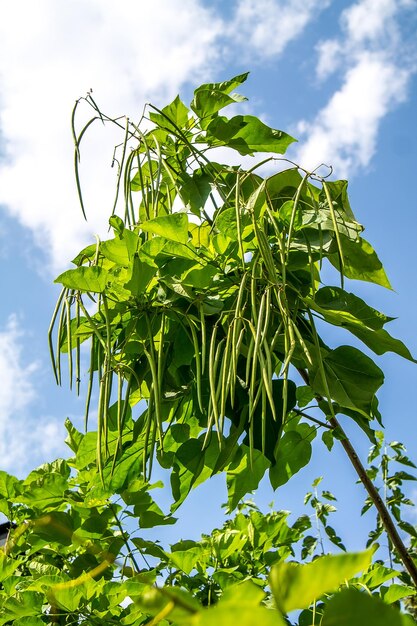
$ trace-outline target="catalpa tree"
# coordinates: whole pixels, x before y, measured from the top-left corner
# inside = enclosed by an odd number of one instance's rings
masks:
[[[295,139],[249,115],[223,116],[221,111],[245,99],[233,92],[247,79],[246,73],[223,83],[204,84],[196,90],[189,109],[178,97],[162,110],[148,104],[139,123],[104,115],[90,95],[78,101],[73,114],[76,178],[82,210],[89,217],[82,195],[80,156],[86,131],[94,121],[119,126],[124,139],[113,155],[118,168],[110,239],[95,241],[76,256],[72,267],[55,280],[63,286],[52,320],[49,339],[56,381],[63,379],[61,361],[65,355],[70,383],[86,395],[86,433],[81,433],[67,419],[68,443],[75,457],[38,468],[24,482],[5,475],[1,510],[18,525],[6,543],[3,569],[14,574],[0,593],[6,623],[118,623],[229,624],[232,615],[242,623],[286,624],[296,609],[302,610],[292,623],[329,625],[363,620],[368,624],[410,624],[413,619],[389,605],[416,594],[417,572],[412,549],[405,546],[396,525],[415,537],[414,528],[402,520],[401,506],[408,503],[400,486],[414,477],[403,470],[395,473],[390,503],[384,502],[374,482],[379,468],[365,469],[337,419],[340,413],[355,421],[374,445],[371,460],[413,466],[399,443],[390,455],[383,451],[376,394],[384,380],[383,372],[369,355],[350,345],[329,346],[326,341],[327,325],[342,327],[377,355],[390,351],[412,361],[408,348],[383,328],[391,319],[345,288],[346,278],[390,287],[385,271],[349,204],[346,181],[331,181],[318,170],[310,172],[281,156]],[[317,540],[307,534],[312,522],[306,514],[290,526],[285,512],[263,514],[253,505],[241,503],[267,473],[275,490],[310,462],[312,442],[319,433],[327,449],[342,445],[369,495],[365,508],[375,505],[378,515],[377,529],[370,534],[371,545],[386,531],[399,571],[372,560],[374,549],[350,555],[327,520],[331,506],[320,501],[317,480],[307,498],[328,537],[343,553],[316,557]],[[193,488],[220,471],[226,474],[229,514],[238,509],[237,515],[200,542],[178,542],[168,550],[140,536],[140,529],[175,522],[172,515]],[[150,496],[152,469],[156,462],[169,471],[173,501],[170,514],[164,514]],[[220,163],[212,158],[219,146],[244,156],[264,155],[249,168]],[[91,106],[94,115],[82,129],[77,128],[77,110],[81,105]],[[88,342],[90,355],[85,389],[82,344]],[[89,415],[92,398],[97,396],[97,423],[91,431]],[[334,285],[322,281],[322,266],[333,267]],[[323,490],[322,496],[329,501],[335,497]]]

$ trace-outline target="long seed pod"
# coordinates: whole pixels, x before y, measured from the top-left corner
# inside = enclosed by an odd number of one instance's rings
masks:
[[[125,211],[125,222],[130,228],[135,222],[134,207],[132,194],[131,183],[131,176],[133,167],[133,163],[136,156],[136,151],[132,151],[128,156],[126,160],[126,165],[124,171],[124,184],[123,182],[124,189]]]
[[[338,251],[340,266],[341,288],[344,289],[344,259],[343,250],[340,237],[339,228],[337,222],[332,200],[327,183],[323,179],[322,184],[324,189],[332,220],[335,233]]]
[[[260,362],[260,357],[261,347],[260,347],[265,314],[265,307],[266,293],[264,292],[261,298],[259,309],[258,318],[255,333],[255,342],[253,354],[250,383],[249,390],[250,406],[249,417],[251,420],[255,406],[253,404],[254,394],[257,382],[257,367]]]
[[[71,295],[70,291],[65,299],[66,325],[67,342],[68,360],[68,369],[69,387],[72,391],[73,375],[73,366],[72,343],[71,316],[71,306],[70,301]]]
[[[100,378],[99,391],[98,409],[97,418],[97,454],[96,452],[97,460],[98,470],[101,477],[102,481],[104,480],[103,475],[103,442],[104,418],[105,408],[104,410],[106,389],[105,388],[105,382],[103,378]],[[105,372],[103,376],[108,376]]]
[[[78,330],[80,325],[80,310],[79,299],[76,293],[75,298],[75,306],[76,328],[77,332],[76,337],[76,357],[75,361],[76,369],[75,373],[76,381],[76,392],[79,397],[80,392],[81,374],[81,358],[80,339],[78,334]]]
[[[90,360],[89,379],[87,389],[85,409],[85,419],[84,426],[86,432],[87,430],[91,397],[94,379],[94,370],[93,366],[95,354],[97,350],[100,350],[100,344],[94,335],[91,337]],[[97,359],[98,362],[98,356]]]
[[[192,338],[194,350],[196,365],[196,379],[197,399],[199,408],[202,413],[204,413],[204,409],[202,399],[202,371],[201,358],[197,335],[193,320],[188,317],[188,322]]]
[[[58,324],[56,342],[57,340],[56,353],[56,373],[59,386],[61,383],[61,350],[65,319],[66,319],[66,300],[68,289],[65,289],[65,298],[62,303],[59,318]]]
[[[240,351],[240,345],[238,340],[243,322],[243,309],[242,305],[245,292],[247,273],[245,272],[242,277],[239,288],[235,309],[234,319],[232,324],[233,328],[232,345],[232,358],[231,395],[232,407],[233,405],[234,392],[235,386],[235,382],[237,375],[237,363]]]
[[[230,370],[231,352],[233,352],[232,341],[232,327],[230,324],[226,339],[225,348],[222,359],[221,370],[216,396],[217,400],[220,396],[220,426],[222,433],[224,429],[224,421],[226,409],[226,401],[229,393],[230,383]]]
[[[266,419],[267,399],[267,395],[266,390],[263,386],[262,389],[261,405],[262,411],[262,431],[261,435],[262,445],[261,443],[262,450],[262,454],[266,455],[265,454],[266,444]]]
[[[54,349],[53,344],[53,330],[55,326],[56,319],[61,306],[62,301],[68,289],[64,288],[61,291],[56,304],[54,310],[48,330],[48,341],[50,356],[51,361],[56,382],[59,386],[61,384],[61,380],[60,373],[58,373],[56,358],[58,358],[58,354],[60,353],[59,347],[58,345],[58,350],[57,357],[55,357]]]
[[[165,328],[165,323],[166,319],[165,317],[165,313],[163,310],[161,317],[161,323],[160,328],[158,349],[157,366],[158,393],[160,398],[162,398],[163,381],[164,365],[164,354],[163,350],[164,346]]]
[[[278,278],[274,261],[272,253],[271,248],[266,235],[263,229],[259,228],[257,224],[255,219],[253,219],[254,226],[262,259],[267,273],[268,279],[272,284],[277,284]]]
[[[148,199],[147,190],[144,182],[142,168],[142,164],[139,152],[138,151],[137,158],[138,172],[140,181],[141,195],[141,200],[145,209],[145,214],[148,221],[150,218],[149,206]],[[138,222],[140,222],[139,215],[138,216]],[[145,233],[146,238],[148,233]]]
[[[230,402],[233,409],[234,406],[235,391],[237,379],[237,372],[233,368],[230,372],[230,381],[229,387],[230,389],[229,394]],[[242,343],[246,333],[246,327],[241,328],[239,336],[236,344],[233,344],[232,349],[232,357],[236,354],[236,359],[239,357],[241,350]]]
[[[86,317],[94,334],[102,346],[105,351],[107,351],[107,347],[105,339],[104,339],[99,330],[98,327],[97,323],[91,317],[82,301],[81,297],[80,300],[80,305],[81,309]]]
[[[215,403],[216,409],[213,413],[220,449],[222,446],[222,424],[220,418],[221,416],[219,410],[219,399],[220,391],[218,387],[216,387],[214,392],[215,398]],[[219,380],[221,377],[221,369],[224,364],[224,360],[222,358],[223,344],[226,342],[224,337],[219,343],[216,350],[214,362],[214,380],[216,380],[218,370],[220,361],[223,363],[220,367]]]
[[[203,305],[200,301],[198,308],[200,317],[201,339],[201,359],[202,365],[201,369],[203,374],[204,374],[206,363],[206,356],[207,336],[207,332]]]
[[[298,186],[294,199],[294,202],[289,225],[287,239],[287,259],[291,245],[296,213],[297,213],[301,192],[311,173],[307,172]]]
[[[235,208],[236,216],[237,232],[239,248],[240,253],[243,272],[245,272],[245,263],[243,243],[242,236],[242,224],[241,220],[240,199],[240,176],[238,171],[236,178],[235,193]]]
[[[146,425],[144,441],[143,468],[142,466],[143,478],[145,482],[150,478],[147,474],[147,462],[149,455],[149,439],[152,427],[152,420],[151,416],[153,409],[153,389],[151,389],[148,401],[148,407],[146,413]],[[151,449],[154,450],[154,445],[151,441]],[[153,435],[155,438],[155,430],[153,430]]]
[[[129,137],[129,118],[125,116],[125,134],[124,139],[122,145],[122,155],[118,169],[116,185],[115,199],[113,204],[112,215],[114,215],[116,210],[119,194],[120,184],[123,172],[127,146],[128,141]]]
[[[218,410],[216,396],[216,377],[215,358],[216,354],[215,352],[217,332],[218,329],[217,324],[213,327],[212,334],[210,343],[209,354],[209,386],[210,390],[211,410],[209,416],[210,418],[212,414],[217,427],[218,421]]]
[[[143,346],[144,352],[147,358],[150,368],[152,380],[152,386],[155,409],[155,414],[157,425],[157,429],[159,441],[162,450],[163,444],[162,411],[161,408],[161,388],[159,387],[158,368],[151,326],[148,315],[146,315],[146,321],[148,329],[149,343],[149,351],[148,351],[144,342]]]

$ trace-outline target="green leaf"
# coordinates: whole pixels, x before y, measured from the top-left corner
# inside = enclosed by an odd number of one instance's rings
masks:
[[[54,282],[56,283],[60,283],[65,287],[76,290],[97,293],[104,293],[109,277],[108,272],[102,268],[97,266],[92,266],[90,267],[81,267],[72,270],[68,270],[57,277]]]
[[[64,425],[68,433],[67,438],[66,436],[65,442],[73,452],[77,453],[78,448],[84,436],[84,435],[77,430],[69,419],[70,418],[66,418]]]
[[[272,382],[272,396],[274,403],[276,418],[275,420],[269,404],[267,402],[265,411],[263,414],[261,403],[258,403],[253,415],[253,426],[248,423],[244,426],[248,436],[242,442],[250,447],[251,430],[253,447],[262,452],[273,466],[276,461],[275,451],[282,428],[284,381],[281,379],[274,379]],[[292,380],[287,380],[287,414],[293,409],[296,403],[296,386]],[[236,407],[237,411],[242,411],[249,400],[247,394],[244,394],[244,405],[241,398]]]
[[[416,623],[411,617],[400,613],[397,609],[390,606],[378,598],[365,592],[361,592],[353,588],[344,590],[330,599],[326,606],[322,622],[322,626],[350,626],[353,624],[371,626],[411,626]]]
[[[184,500],[192,488],[203,482],[211,476],[217,459],[219,454],[218,443],[214,437],[207,448],[203,451],[203,436],[198,439],[192,437],[179,446],[176,452],[174,462],[174,467],[171,477],[171,487],[175,502],[171,507],[171,511],[175,511]]]
[[[74,530],[72,517],[69,514],[61,511],[51,511],[51,512],[38,518],[34,523],[34,533],[49,542],[56,542],[62,545],[68,546],[71,545],[73,530]]]
[[[360,322],[365,326],[373,330],[379,330],[388,322],[395,318],[389,317],[367,305],[362,299],[338,287],[333,287],[327,286],[320,289],[316,292],[314,300],[311,301],[312,305],[317,304],[319,309],[334,314],[335,319],[340,321],[340,325],[345,325],[341,322]]]
[[[254,116],[247,115],[245,116],[236,116],[230,119],[223,117],[216,117],[208,126],[205,141],[213,146],[226,146],[235,149],[242,155],[252,155],[256,152],[270,152],[283,154],[291,143],[296,140],[282,131],[270,128]]]
[[[323,365],[330,394],[332,399],[344,407],[357,410],[366,416],[370,416],[372,412],[372,403],[376,392],[383,383],[384,375],[380,368],[367,356],[359,350],[350,346],[342,346],[328,352],[323,359]],[[325,397],[326,391],[319,366],[316,361],[310,372],[310,383],[316,392]]]
[[[110,240],[102,241],[100,244],[100,250],[101,254],[109,260],[118,265],[124,266],[128,266],[130,259],[130,255],[125,240],[120,237],[116,237]]]
[[[315,601],[319,600],[324,594],[334,591],[342,584],[360,571],[366,569],[370,564],[373,551],[369,550],[361,553],[350,553],[320,557],[307,564],[299,564],[284,562],[274,565],[270,573],[269,582],[277,606],[284,614],[296,609],[306,609]],[[351,621],[348,625],[362,622]]]
[[[211,191],[211,178],[205,173],[200,170],[195,170],[191,177],[188,173],[183,173],[180,180],[181,184],[180,191],[180,196],[184,204],[186,209],[199,217],[206,203]]]
[[[383,596],[384,603],[391,604],[397,602],[402,599],[406,597],[415,596],[417,593],[416,587],[411,587],[406,585],[393,583],[387,589]]]
[[[180,98],[178,94],[173,102],[162,109],[161,113],[154,112],[150,111],[149,115],[150,119],[159,126],[167,129],[171,131],[178,132],[178,128],[181,129],[187,125],[189,110]]]
[[[79,611],[81,606],[83,605],[83,590],[79,587],[72,585],[70,580],[68,586],[59,586],[57,585],[50,590],[49,595],[50,602],[65,611],[74,612]],[[65,583],[61,584],[65,585]]]
[[[202,554],[202,547],[197,544],[197,545],[186,550],[177,550],[170,553],[169,556],[170,562],[177,568],[189,575],[195,566]]]
[[[15,477],[0,469],[0,497],[3,497],[7,499],[12,498],[16,495],[18,485],[19,485],[20,481]]]
[[[190,105],[192,109],[201,119],[215,114],[227,105],[247,100],[237,94],[229,95],[234,89],[246,81],[249,73],[244,73],[224,82],[204,84],[197,88],[194,92],[194,97]]]
[[[239,502],[244,496],[257,488],[261,479],[270,465],[269,461],[260,451],[255,449],[251,452],[248,446],[242,444],[237,450],[235,455],[227,470],[227,474],[226,479],[228,491],[228,503],[227,510],[230,512],[236,508]]]
[[[133,296],[137,297],[145,292],[150,282],[156,273],[157,269],[155,265],[152,266],[147,263],[142,261],[138,256],[135,256],[133,260],[131,271],[131,278],[124,284],[124,288],[131,292]]]
[[[194,615],[191,620],[184,623],[197,626],[229,626],[237,622],[241,626],[253,626],[257,624],[264,626],[285,626],[285,621],[275,609],[267,608],[261,604],[265,594],[255,585],[251,581],[247,581],[240,584],[231,586],[226,589],[218,603],[214,606],[203,609],[198,613]]]
[[[11,576],[16,570],[24,561],[24,559],[14,558],[7,556],[3,550],[0,550],[0,583]]]
[[[359,237],[357,241],[354,241],[340,233],[341,246],[343,252],[344,264],[343,273],[348,278],[355,279],[378,284],[387,288],[392,289],[382,264],[372,246],[364,239]],[[337,244],[333,242],[329,251],[328,257],[331,263],[340,271],[340,261],[337,252]]]
[[[115,235],[117,235],[121,236],[123,233],[125,226],[123,221],[120,217],[116,215],[112,215],[109,219],[109,225],[113,228]]]
[[[362,299],[337,287],[324,287],[317,291],[314,300],[306,299],[311,308],[323,315],[324,319],[329,323],[346,328],[363,342],[378,355],[383,354],[388,351],[396,353],[409,360],[415,361],[407,347],[399,340],[392,337],[382,326],[393,319],[368,306]]]
[[[276,464],[270,468],[269,474],[271,485],[274,490],[285,483],[302,468],[307,465],[310,460],[312,452],[311,441],[314,437],[316,432],[313,427],[303,423],[297,425],[294,429],[288,430],[283,435],[280,440],[275,452]]]
[[[14,626],[44,626],[45,622],[40,618],[35,616],[27,616],[14,620],[13,625]]]
[[[219,274],[219,269],[213,265],[209,264],[203,264],[205,265],[195,266],[190,270],[185,273],[182,277],[182,284],[190,286],[194,288],[200,289],[205,291],[211,287],[212,281],[215,276]]]
[[[186,214],[177,212],[169,215],[157,217],[153,219],[141,223],[140,227],[143,231],[152,233],[160,236],[168,240],[184,244],[186,244],[188,240],[188,219]]]
[[[315,395],[313,391],[309,385],[299,385],[296,390],[297,407],[304,408],[314,400],[315,400]]]
[[[60,505],[66,500],[64,495],[68,487],[68,478],[55,472],[41,474],[36,480],[25,481],[24,488],[18,498],[18,501],[40,509],[46,510],[51,507],[55,507]]]
[[[42,604],[44,600],[43,594],[32,591],[21,591],[23,592],[18,592],[13,596],[8,598],[5,602],[2,607],[0,618],[0,624],[2,625],[7,622],[14,623],[15,619],[30,616],[38,616],[42,614]]]

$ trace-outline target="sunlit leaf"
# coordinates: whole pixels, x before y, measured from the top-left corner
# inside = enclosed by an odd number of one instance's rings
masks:
[[[365,592],[361,592],[355,589],[346,589],[332,597],[328,603],[327,603],[322,622],[322,626],[350,626],[353,624],[366,624],[366,626],[411,626],[416,623],[411,617],[400,613],[399,610],[390,606],[378,598]]]
[[[334,591],[344,582],[368,567],[371,561],[372,550],[365,552],[324,556],[316,559],[312,562],[307,564],[300,564],[284,562],[275,565],[271,570],[269,580],[272,592],[278,607],[284,614],[296,609],[308,608],[312,602],[319,600],[324,594]]]
[[[366,415],[371,415],[373,398],[376,392],[383,383],[384,375],[380,368],[367,356],[359,350],[350,346],[341,346],[329,352],[323,357],[323,365],[328,388],[333,399],[344,407],[357,410]],[[311,371],[311,384],[314,390],[321,395],[326,396],[326,386],[322,378],[322,373],[317,363]]]
[[[239,115],[229,119],[222,117],[217,117],[208,125],[206,141],[212,145],[223,145],[234,149],[243,155],[252,155],[256,152],[271,152],[283,154],[291,143],[296,140],[284,132],[271,128],[262,123],[258,118],[249,115],[243,116]]]
[[[372,246],[364,239],[360,237],[358,241],[354,241],[341,234],[340,237],[343,254],[344,264],[343,269],[344,275],[348,278],[360,280],[378,284],[387,288],[392,289],[382,264]],[[335,242],[330,250],[329,260],[336,268],[340,270],[340,262]]]
[[[60,283],[65,287],[76,290],[97,293],[102,293],[104,292],[109,279],[109,275],[107,271],[98,266],[92,266],[90,267],[82,267],[72,270],[68,270],[57,277],[54,282],[56,283]]]
[[[184,244],[188,242],[188,219],[186,213],[175,213],[165,216],[161,216],[141,223],[140,226],[143,231],[152,233],[160,236],[166,239]]]
[[[260,481],[264,475],[270,464],[268,460],[260,451],[255,449],[250,453],[250,448],[242,444],[237,450],[235,455],[231,463],[227,469],[227,474],[226,478],[228,491],[228,510],[233,511],[244,496],[258,487]]]

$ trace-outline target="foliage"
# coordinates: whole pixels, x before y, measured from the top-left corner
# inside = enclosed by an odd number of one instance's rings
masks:
[[[141,537],[141,529],[169,522],[149,495],[150,486],[130,479],[127,469],[112,499],[101,496],[91,488],[97,469],[95,459],[87,465],[79,453],[90,434],[79,434],[68,424],[73,436],[71,445],[75,456],[67,461],[61,459],[42,466],[21,481],[3,471],[0,475],[0,507],[16,525],[0,554],[0,624],[39,626],[46,623],[71,624],[113,624],[139,625],[148,621],[184,625],[227,624],[238,615],[244,625],[260,620],[269,625],[289,624],[287,612],[293,625],[318,624],[349,623],[357,617],[355,610],[359,603],[361,619],[371,626],[382,623],[404,625],[414,623],[394,607],[400,598],[416,594],[415,589],[402,583],[386,587],[383,583],[402,573],[377,562],[371,565],[372,549],[362,553],[319,556],[312,548],[308,552],[316,558],[308,564],[304,555],[300,564],[298,556],[308,543],[308,531],[312,532],[312,520],[305,514],[290,524],[288,511],[261,513],[251,501],[239,505],[237,513],[220,528],[196,541],[182,540],[165,549],[160,543]],[[365,588],[370,595],[360,593]]]
[[[149,105],[139,125],[126,124],[119,169],[115,208],[121,184],[124,190],[124,220],[114,214],[110,219],[113,237],[87,247],[73,260],[76,266],[56,278],[64,286],[51,324],[50,345],[56,328],[55,374],[61,382],[61,353],[68,353],[70,381],[80,381],[80,344],[91,341],[86,419],[94,380],[98,386],[98,423],[97,458],[104,483],[118,465],[134,455],[140,457],[144,480],[149,478],[153,457],[172,471],[171,486],[178,507],[192,488],[216,472],[227,471],[230,511],[245,494],[256,488],[267,469],[273,489],[281,485],[309,461],[316,428],[305,422],[305,403],[320,410],[328,420],[342,412],[359,423],[368,434],[371,419],[379,417],[376,394],[383,381],[383,373],[368,355],[351,345],[328,346],[318,331],[325,323],[344,328],[377,354],[391,351],[412,360],[409,350],[382,327],[391,319],[343,288],[345,277],[390,286],[384,270],[373,248],[362,236],[363,227],[356,221],[348,200],[346,181],[331,181],[295,166],[262,178],[257,162],[249,169],[221,164],[208,158],[211,148],[224,146],[243,155],[270,152],[283,153],[293,139],[281,131],[271,129],[252,116],[221,117],[219,110],[242,99],[232,91],[246,79],[246,73],[223,83],[200,86],[188,109],[178,97],[161,111]],[[323,286],[320,270],[324,262],[337,269],[341,286]],[[86,127],[75,133],[77,164]],[[328,421],[325,441],[330,447],[335,424]],[[134,410],[134,424],[127,434],[127,414]],[[87,97],[99,120],[108,120]],[[97,303],[95,313],[87,303],[88,297]]]
[[[401,484],[415,477],[402,469],[390,474],[392,463],[414,467],[401,444],[394,442],[386,450],[374,420],[381,422],[376,394],[385,376],[368,354],[390,351],[412,361],[410,351],[383,328],[391,320],[345,288],[345,280],[356,279],[390,287],[385,271],[349,206],[346,181],[332,181],[294,165],[283,171],[284,158],[268,157],[249,168],[218,163],[209,151],[221,147],[245,156],[266,153],[282,154],[295,139],[249,115],[222,116],[219,111],[244,99],[233,91],[246,80],[246,73],[221,83],[201,85],[188,108],[178,97],[162,111],[149,104],[139,124],[104,115],[89,94],[83,101],[94,109],[94,116],[79,132],[76,127],[78,100],[73,117],[76,177],[83,214],[79,145],[94,120],[119,125],[125,138],[113,156],[118,169],[110,238],[83,249],[72,262],[76,265],[56,278],[63,288],[52,318],[49,341],[57,383],[62,383],[62,354],[67,356],[69,381],[80,391],[83,343],[90,344],[86,392],[86,428],[92,399],[97,394],[97,429],[82,433],[67,419],[68,443],[74,457],[42,465],[22,480],[0,472],[0,510],[13,525],[0,557],[0,625],[37,626],[44,624],[172,624],[192,626],[265,623],[302,626],[365,623],[370,626],[413,624],[413,619],[399,610],[404,597],[411,612],[416,591],[409,574],[399,567],[401,554],[390,544],[390,568],[380,562],[377,541],[384,532],[380,516],[366,552],[350,553],[329,521],[337,498],[315,480],[304,504],[312,509],[291,523],[288,511],[263,513],[243,498],[255,489],[266,472],[275,490],[310,462],[313,440],[319,431],[328,450],[339,439],[346,450],[346,437],[335,418],[340,412],[356,422],[374,444],[363,480],[383,484],[385,505],[416,548],[416,532],[402,517],[402,506],[409,504]],[[229,517],[224,525],[198,541],[182,540],[169,547],[143,537],[141,530],[175,522],[173,515],[191,490],[218,472],[226,472]],[[173,501],[170,513],[163,512],[152,496],[151,469],[155,461],[169,471]],[[329,324],[349,332],[355,345],[328,346],[324,338]],[[339,550],[334,556],[325,553],[323,536]],[[337,278],[339,285],[323,284],[323,275]],[[366,353],[355,346],[362,341]]]

